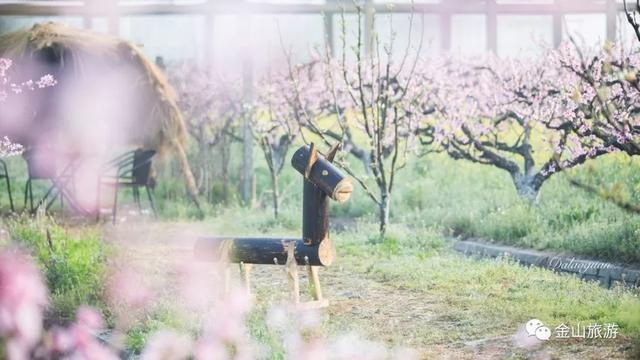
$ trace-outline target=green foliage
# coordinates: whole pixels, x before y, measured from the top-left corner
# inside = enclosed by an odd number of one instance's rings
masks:
[[[370,237],[370,242],[374,244],[379,244],[380,251],[388,256],[398,255],[400,251],[400,238],[396,235],[392,233],[386,233],[381,240],[378,236]]]
[[[640,334],[640,302],[630,302],[621,306],[616,314],[615,321],[622,326],[632,332],[636,334]]]
[[[347,271],[366,274],[379,281],[390,283],[399,288],[428,293],[432,303],[440,303],[440,315],[469,322],[451,329],[455,333],[446,335],[454,339],[484,337],[502,333],[506,330],[513,332],[530,318],[539,318],[546,324],[557,326],[561,323],[570,324],[595,322],[600,323],[617,323],[625,336],[640,337],[640,325],[638,293],[620,287],[609,290],[602,288],[596,283],[587,283],[569,275],[560,275],[548,270],[532,267],[524,267],[509,259],[488,259],[472,260],[456,254],[444,253],[426,258],[418,251],[412,252],[408,250],[391,256],[376,256],[367,240],[354,231],[339,234],[337,242],[348,245],[339,248],[340,265],[348,267]],[[447,339],[433,338],[434,343]]]
[[[395,224],[390,227],[384,237],[380,238],[377,232],[377,224],[370,222],[360,221],[335,237],[341,239],[348,237],[349,241],[339,243],[339,248],[350,255],[356,256],[363,254],[388,258],[410,254],[419,258],[424,259],[441,253],[446,250],[448,246],[441,229],[434,227],[421,224],[415,224],[411,227],[400,224]],[[366,244],[365,248],[360,242]]]
[[[212,201],[215,204],[227,204],[231,202],[232,200],[233,195],[228,192],[226,192],[222,183],[217,182],[213,184],[211,191]]]
[[[265,309],[260,308],[250,312],[247,318],[246,323],[247,326],[252,339],[259,343],[263,347],[267,349],[266,354],[268,354],[264,359],[269,359],[278,360],[285,359],[285,350],[281,338],[268,327],[266,323],[266,318]]]
[[[525,204],[518,203],[513,205],[507,210],[500,208],[490,211],[484,216],[476,220],[477,222],[474,226],[474,230],[481,236],[499,240],[512,239],[507,241],[511,241],[515,242],[524,239],[528,235],[536,232],[538,228],[537,214],[536,210]]]
[[[409,172],[414,179],[417,173],[425,174],[416,182],[405,176],[400,178],[392,215],[392,222],[410,224],[418,222],[443,228],[445,234],[463,237],[478,237],[488,240],[518,246],[567,252],[614,261],[640,264],[640,217],[626,212],[597,196],[592,195],[574,187],[566,180],[569,175],[559,174],[550,179],[542,189],[539,201],[532,206],[520,200],[514,190],[510,179],[499,170],[484,166],[454,161],[442,156],[436,155],[424,159]],[[615,173],[620,166],[629,162],[628,158],[616,154],[591,161],[589,166],[599,169],[599,174],[609,174],[611,179],[604,178],[599,181],[627,181],[631,187],[638,176],[621,176]],[[592,171],[585,167],[582,171]]]
[[[149,312],[143,320],[137,323],[127,332],[126,345],[127,350],[136,354],[140,353],[151,336],[161,330],[173,330],[181,333],[193,331],[195,324],[187,320],[186,315],[181,313],[178,308],[169,304],[162,303],[154,307],[153,311]]]
[[[23,247],[32,254],[42,269],[51,295],[54,315],[64,321],[72,319],[76,310],[82,303],[104,308],[103,297],[104,281],[108,251],[108,247],[103,243],[97,230],[89,228],[70,231],[48,219],[39,219],[35,221],[28,218],[19,218],[5,221],[4,225],[7,229],[12,242]]]
[[[597,162],[589,162],[583,167],[573,171],[569,174],[581,183],[591,186],[599,190],[599,195],[608,200],[615,202],[628,203],[640,208],[640,165],[640,160],[636,157],[630,157],[623,154],[613,154]]]

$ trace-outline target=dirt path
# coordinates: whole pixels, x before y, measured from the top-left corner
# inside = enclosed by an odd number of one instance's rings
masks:
[[[355,331],[370,340],[384,342],[392,346],[408,346],[419,350],[424,358],[451,359],[494,359],[517,358],[542,359],[606,359],[622,358],[621,349],[625,345],[612,342],[596,344],[547,343],[544,347],[524,352],[516,350],[513,345],[512,329],[505,329],[504,336],[463,340],[449,335],[457,327],[462,326],[459,319],[453,319],[443,311],[443,296],[435,296],[424,292],[400,288],[389,281],[382,281],[366,274],[355,272],[349,266],[338,261],[336,265],[320,271],[324,295],[330,300],[330,307],[325,310],[329,316],[328,328],[331,334]],[[192,248],[195,240],[199,235],[210,234],[209,226],[203,223],[173,223],[137,222],[106,228],[106,238],[115,244],[119,252],[142,265],[142,271],[164,281],[167,297],[171,296],[171,279],[176,276],[173,272],[177,263],[194,261]],[[258,302],[276,303],[286,300],[288,285],[283,267],[269,266],[254,266],[252,273],[252,288]],[[301,289],[306,290],[306,274],[302,270]]]

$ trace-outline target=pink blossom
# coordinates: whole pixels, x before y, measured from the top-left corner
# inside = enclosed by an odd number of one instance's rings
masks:
[[[24,147],[20,144],[15,143],[10,140],[6,135],[0,141],[0,158],[10,157],[22,154],[24,151]]]
[[[118,359],[117,354],[111,349],[100,342],[96,337],[98,331],[100,331],[103,325],[103,320],[100,314],[96,310],[83,306],[78,309],[76,316],[76,322],[65,328],[54,328],[51,332],[51,341],[47,349],[50,356],[55,357],[63,356],[65,358],[81,360],[113,360]]]
[[[245,323],[245,316],[251,306],[250,298],[244,289],[236,288],[231,290],[229,294],[213,306],[211,311],[207,318],[202,336],[198,339],[195,352],[196,359],[207,359],[211,358],[210,356],[226,353],[225,357],[218,357],[222,359],[229,358],[240,360],[254,358],[253,353],[253,349]],[[235,353],[233,357],[225,350],[229,347],[233,348]]]
[[[77,311],[76,317],[78,325],[82,326],[91,331],[97,331],[103,328],[104,322],[100,313],[96,310],[87,306],[81,306]]]
[[[34,90],[36,86],[40,89],[54,86],[58,83],[51,74],[44,75],[39,80],[35,82],[32,80],[27,80],[19,84],[11,82],[9,75],[10,68],[12,67],[13,63],[10,59],[0,58],[0,102],[5,102],[8,97],[9,91],[17,95],[22,94],[24,89],[30,90]]]
[[[222,283],[221,278],[223,270],[220,264],[216,263],[192,262],[180,266],[179,273],[180,278],[179,287],[179,294],[181,302],[186,308],[198,311],[202,311],[213,306],[224,290],[220,285]]]
[[[51,74],[48,74],[43,76],[38,80],[36,84],[38,88],[42,89],[43,88],[55,86],[57,82]]]
[[[114,271],[109,278],[107,285],[109,298],[113,305],[123,305],[128,308],[135,308],[143,306],[151,299],[152,293],[150,289],[146,285],[139,271],[133,267],[128,266],[124,266]]]
[[[9,71],[13,64],[11,60],[0,57],[0,109],[6,111],[8,106],[15,107],[15,102],[11,103],[12,98],[23,93],[25,89],[30,90],[34,90],[34,83],[40,89],[56,85],[56,81],[53,76],[49,74],[42,77],[36,82],[29,80],[25,81],[20,84],[16,84],[12,82],[9,76]],[[0,141],[0,158],[18,155],[23,152],[23,147],[19,144],[13,142],[5,135]],[[11,108],[7,110],[16,110]]]
[[[38,270],[28,258],[18,252],[5,252],[0,253],[0,338],[5,338],[7,342],[7,347],[12,359],[19,359],[26,358],[34,345],[39,341],[42,329],[42,320],[43,310],[47,303],[47,291]]]
[[[168,330],[164,330],[155,334],[148,342],[141,356],[141,360],[177,360],[189,358],[191,351],[191,341],[184,336]]]

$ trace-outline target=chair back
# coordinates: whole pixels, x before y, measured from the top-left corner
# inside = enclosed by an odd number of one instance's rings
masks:
[[[57,163],[54,155],[53,157],[50,152],[33,150],[24,153],[24,158],[27,164],[28,175],[30,179],[51,179],[57,177]]]
[[[132,179],[135,185],[148,185],[150,180],[152,160],[156,153],[156,150],[146,150],[138,149],[134,151],[133,158],[132,170],[131,171]]]

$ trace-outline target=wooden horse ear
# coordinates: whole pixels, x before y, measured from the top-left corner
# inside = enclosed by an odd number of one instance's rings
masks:
[[[334,145],[331,148],[328,152],[325,158],[330,162],[334,162],[333,161],[337,153],[341,146],[341,142],[339,142]]]
[[[312,143],[314,142],[310,143],[310,149],[309,158],[305,168],[304,176],[307,180],[311,174],[311,170],[316,162],[318,158],[318,153],[314,143]]]

